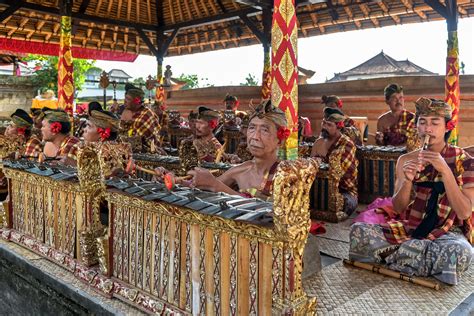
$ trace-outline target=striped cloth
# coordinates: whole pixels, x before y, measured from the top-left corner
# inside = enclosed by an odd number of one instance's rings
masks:
[[[414,182],[416,196],[414,200],[409,206],[405,214],[403,214],[403,220],[394,220],[382,225],[384,234],[388,242],[392,244],[399,244],[411,239],[411,235],[415,229],[422,221],[425,215],[427,203],[431,195],[432,188],[417,186],[416,182],[438,182],[443,180],[441,176],[430,164],[420,173],[420,177]],[[442,236],[455,227],[459,227],[470,243],[474,245],[473,217],[466,220],[460,220],[456,215],[455,211],[451,207],[448,200],[447,193],[439,194],[437,211],[438,219],[436,227],[427,235],[426,239],[433,240]],[[474,187],[474,159],[467,155],[463,149],[452,145],[447,145],[441,154],[454,174],[457,183],[460,189],[464,189]]]
[[[152,141],[154,141],[157,146],[159,143],[159,135],[161,127],[159,123],[159,119],[157,115],[150,109],[144,106],[141,109],[133,113],[130,130],[129,131],[128,136],[141,136],[143,144],[147,149],[147,150],[151,148]]]
[[[384,131],[384,146],[388,145],[397,146],[402,145],[406,143],[408,138],[414,133],[416,129],[415,122],[415,114],[404,109],[400,116],[398,123],[386,131]]]

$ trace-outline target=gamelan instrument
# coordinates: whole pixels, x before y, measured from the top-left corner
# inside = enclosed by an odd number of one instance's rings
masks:
[[[84,148],[79,150],[77,168],[54,166],[24,160],[4,161],[3,168],[9,183],[9,203],[5,213],[6,225],[0,229],[0,237],[26,247],[69,271],[92,288],[107,296],[114,297],[153,314],[285,314],[306,315],[314,312],[316,298],[308,298],[302,287],[303,251],[310,223],[307,198],[318,165],[312,160],[281,161],[274,178],[273,202],[187,188],[177,185],[171,191],[161,183],[126,177],[107,176],[117,165],[100,155],[106,152],[116,155],[122,163],[130,159],[121,148],[110,147]],[[99,208],[108,205],[108,227],[102,226],[99,219]]]
[[[406,147],[382,146],[376,146],[368,145],[357,147],[356,155],[359,161],[358,178],[358,193],[360,202],[370,204],[376,197],[388,197],[393,196],[395,188],[396,168],[396,162],[401,155],[406,153]]]

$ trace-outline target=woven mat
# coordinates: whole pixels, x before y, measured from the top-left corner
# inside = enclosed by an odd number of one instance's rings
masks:
[[[349,242],[349,239],[350,227],[343,226],[343,223],[336,223],[338,224],[330,223],[325,223],[324,228],[325,226],[326,232],[325,234],[317,235],[317,237],[321,237],[327,239],[335,240],[338,241]]]
[[[323,237],[319,237],[317,236],[320,252],[336,258],[344,259],[348,259],[349,253],[349,243],[340,241],[327,239]]]
[[[327,267],[317,274],[303,282],[304,289],[309,296],[315,296],[317,300],[317,309],[318,315],[431,315],[446,315],[469,296],[473,292],[474,276],[474,265],[462,276],[461,281],[457,286],[442,286],[441,290],[437,291],[426,288],[399,280],[387,277],[356,268],[344,266],[342,262],[337,262]]]

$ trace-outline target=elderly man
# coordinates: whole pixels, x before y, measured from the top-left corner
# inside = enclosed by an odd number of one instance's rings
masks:
[[[358,161],[355,156],[356,152],[356,146],[349,138],[340,131],[344,128],[344,122],[346,118],[340,109],[326,107],[324,110],[324,117],[322,123],[321,135],[314,143],[311,156],[322,158],[323,162],[328,163],[334,159],[338,159],[344,173],[339,182],[339,192],[343,195],[344,201],[344,212],[349,215],[354,211],[357,206],[358,201],[357,186],[357,172]]]
[[[404,155],[399,158],[396,168],[396,187],[393,199],[393,210],[400,215],[400,220],[392,220],[385,224],[375,225],[364,223],[355,223],[351,229],[350,257],[354,260],[366,262],[386,263],[391,269],[418,276],[433,276],[443,282],[453,285],[459,283],[459,276],[468,269],[474,255],[472,245],[474,241],[474,234],[472,221],[474,196],[474,160],[462,149],[447,143],[452,126],[451,117],[451,107],[443,101],[421,98],[416,101],[417,129],[421,138],[425,140],[423,148]]]
[[[403,87],[396,84],[390,84],[384,88],[385,102],[389,106],[390,110],[382,115],[378,118],[377,126],[376,141],[378,145],[404,146],[409,138],[414,137],[415,129],[415,115],[405,109],[403,91]]]
[[[131,85],[128,85],[125,96],[125,109],[121,115],[121,120],[125,123],[123,124],[127,131],[129,137],[141,137],[143,146],[145,151],[149,151],[153,141],[156,147],[159,143],[160,125],[158,116],[150,109],[144,106],[143,102],[144,96],[144,91]]]
[[[69,116],[65,111],[59,110],[47,110],[44,114],[41,131],[43,140],[47,142],[42,153],[48,158],[56,158],[62,162],[62,163],[74,165],[76,161],[77,149],[77,145],[80,141],[76,137],[70,136],[71,126],[71,121]]]
[[[216,178],[207,170],[200,168],[187,172],[194,176],[192,181],[195,186],[204,189],[216,192],[225,192],[231,194],[239,194],[249,197],[257,197],[263,199],[267,199],[271,197],[272,191],[273,177],[275,173],[279,162],[277,157],[278,149],[289,135],[285,113],[278,108],[274,106],[267,100],[257,106],[254,110],[250,112],[250,120],[247,132],[248,149],[255,158],[230,169],[218,178]]]

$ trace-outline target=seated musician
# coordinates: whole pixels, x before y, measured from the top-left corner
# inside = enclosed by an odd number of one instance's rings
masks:
[[[202,161],[213,162],[215,161],[218,154],[222,147],[221,143],[217,140],[213,133],[214,129],[217,127],[220,116],[219,112],[213,110],[203,106],[197,107],[197,116],[195,122],[195,136],[193,140],[193,144],[196,149],[198,153],[198,159]]]
[[[145,151],[150,151],[153,141],[156,147],[159,144],[160,126],[158,117],[154,112],[143,104],[144,94],[143,90],[129,85],[125,95],[125,109],[121,115],[121,119],[126,127],[129,137],[141,137]]]
[[[119,127],[120,120],[114,113],[107,111],[103,111],[96,109],[90,112],[86,125],[84,129],[83,137],[86,142],[100,142],[113,141],[117,139]]]
[[[240,130],[240,135],[241,135],[239,144],[238,145],[235,153],[242,162],[250,160],[254,159],[248,148],[247,139],[247,134],[249,123],[249,117],[247,116],[242,120]]]
[[[7,128],[5,132],[5,136],[19,137],[23,139],[24,145],[23,149],[19,152],[20,156],[29,158],[36,157],[42,152],[42,148],[41,139],[32,133],[33,123],[34,125],[33,119],[29,116],[27,112],[21,109],[17,109],[11,116],[11,124]]]
[[[396,84],[390,84],[384,88],[385,102],[389,106],[390,110],[379,117],[377,123],[376,144],[383,146],[391,145],[394,146],[402,146],[406,145],[408,138],[412,137],[415,132],[415,115],[405,109],[403,91],[403,87]]]
[[[362,140],[361,135],[359,129],[355,126],[355,122],[351,118],[347,117],[344,121],[344,126],[341,131],[341,133],[347,136],[357,145],[362,145]],[[340,109],[342,110],[343,102],[338,96],[334,95],[327,96],[323,95],[321,99],[323,104],[327,107],[331,108]]]
[[[322,123],[321,135],[314,143],[313,148],[311,153],[311,157],[317,157],[322,158],[323,162],[328,163],[334,159],[340,159],[341,166],[344,173],[339,182],[339,190],[344,199],[344,212],[349,215],[354,211],[357,206],[358,201],[357,184],[358,161],[356,158],[356,146],[349,138],[340,131],[344,128],[344,122],[346,118],[340,109],[326,107],[324,110],[324,117]]]
[[[451,107],[443,101],[421,98],[416,101],[417,129],[421,138],[429,137],[424,148],[411,152],[400,157],[396,166],[396,186],[393,201],[394,212],[400,215],[400,220],[392,220],[385,224],[354,223],[351,230],[350,257],[354,260],[366,262],[386,263],[391,269],[417,276],[433,276],[443,282],[454,285],[458,283],[460,274],[467,270],[474,257],[472,245],[474,241],[473,221],[474,183],[474,160],[462,149],[447,143],[452,127],[451,118]]]
[[[75,165],[79,139],[70,135],[71,129],[71,120],[68,114],[62,110],[49,110],[44,113],[41,130],[42,134],[42,139],[47,142],[43,150],[44,158],[55,158],[65,164]]]
[[[273,106],[269,100],[265,100],[250,112],[250,120],[247,133],[248,147],[254,158],[230,169],[218,178],[215,178],[207,169],[197,168],[187,173],[193,176],[192,184],[197,187],[216,192],[225,192],[231,194],[240,194],[247,197],[257,197],[266,200],[272,196],[272,189],[273,177],[276,172],[279,161],[277,157],[278,150],[281,145],[289,135],[285,113],[281,110]]]

